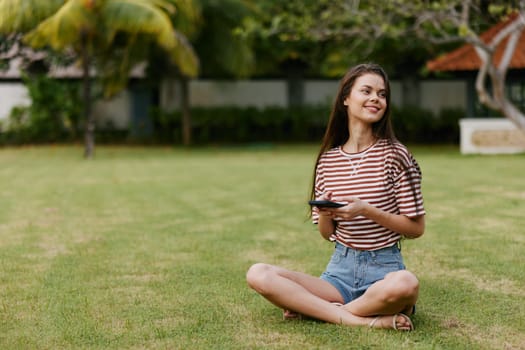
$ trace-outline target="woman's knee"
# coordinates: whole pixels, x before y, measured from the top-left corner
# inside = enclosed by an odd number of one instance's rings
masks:
[[[250,287],[260,293],[263,294],[268,287],[271,282],[273,274],[273,267],[270,265],[262,263],[257,263],[252,265],[247,272],[246,277],[247,282]]]
[[[402,270],[392,273],[388,274],[385,278],[385,280],[389,281],[391,288],[388,288],[392,291],[393,297],[402,299],[408,298],[417,297],[419,290],[419,281],[416,276],[412,273],[406,270]]]

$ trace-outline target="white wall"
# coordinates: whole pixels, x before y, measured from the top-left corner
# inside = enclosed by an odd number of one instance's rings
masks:
[[[286,80],[249,80],[227,81],[195,80],[190,82],[190,102],[192,106],[212,107],[234,105],[244,107],[252,106],[260,108],[268,106],[275,106],[286,107],[288,102]],[[455,107],[466,108],[466,83],[459,81],[420,81],[421,107],[437,112],[446,107]],[[116,128],[127,128],[131,119],[131,93],[125,91],[109,101],[99,102],[94,108],[99,125],[103,125],[109,119]],[[311,104],[332,103],[338,88],[339,80],[305,80],[304,85],[304,103]],[[29,104],[27,93],[22,83],[0,82],[0,119],[6,119],[12,107],[21,104]],[[180,106],[180,94],[178,85],[173,81],[162,82],[160,97],[162,107],[168,110],[172,110]],[[403,99],[400,81],[391,81],[392,95],[392,104],[400,106]]]
[[[129,123],[131,112],[131,99],[129,91],[124,91],[110,100],[100,101],[94,105],[93,110],[97,117],[96,120],[99,125],[103,125],[109,121],[118,129],[125,129],[129,127]],[[21,82],[0,82],[0,120],[7,120],[13,107],[21,105],[28,106],[31,102],[26,88]]]
[[[334,100],[339,85],[339,81],[323,80],[309,80],[304,82],[304,100],[309,104],[332,104]]]
[[[0,119],[7,119],[10,113],[12,108],[19,105],[23,105],[27,106],[30,104],[30,100],[27,91],[25,87],[22,83],[12,82],[0,82]]]
[[[391,87],[391,104],[397,106],[401,106],[403,99],[403,95],[401,86],[402,86],[400,82],[395,81],[391,81],[390,83]]]
[[[457,107],[466,109],[466,102],[467,83],[463,81],[421,81],[420,100],[420,106],[424,108],[432,110],[434,113],[438,113],[442,109],[446,107],[449,108],[455,108]]]
[[[211,107],[225,105],[235,105],[241,107],[247,107],[252,106],[256,107],[275,106],[285,107],[287,104],[287,86],[285,81],[279,80],[257,80],[219,81],[195,80],[190,83],[190,102],[191,106]]]
[[[190,105],[195,106],[211,107],[216,106],[229,106],[234,105],[243,107],[252,106],[258,107],[273,106],[285,107],[288,102],[286,80],[253,80],[225,81],[195,80],[190,82]],[[447,82],[423,82],[421,83],[422,95],[422,107],[438,111],[443,107],[461,107],[466,108],[466,84],[457,81]],[[304,85],[304,103],[313,105],[327,103],[331,104],[339,86],[339,80],[305,80]],[[168,110],[176,109],[180,104],[180,95],[179,86],[173,80],[163,82],[161,86],[161,105]],[[392,105],[401,105],[403,99],[401,85],[399,81],[391,81],[392,98]],[[436,98],[441,92],[446,96]]]
[[[111,100],[106,100],[98,101],[93,108],[93,112],[96,117],[96,123],[100,126],[107,126],[108,124],[117,129],[128,129],[131,117],[131,94],[126,90],[113,97]]]

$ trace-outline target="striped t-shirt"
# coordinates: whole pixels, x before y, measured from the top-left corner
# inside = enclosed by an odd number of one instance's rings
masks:
[[[317,199],[327,191],[332,192],[332,198],[336,200],[341,197],[356,197],[386,212],[413,217],[425,214],[421,189],[421,171],[416,161],[404,145],[398,142],[391,142],[385,139],[381,139],[363,152],[348,154],[340,146],[329,150],[322,155],[316,168],[315,189],[315,195]],[[332,238],[344,245],[359,250],[375,250],[394,245],[397,241],[401,239],[401,235],[386,228],[363,216],[358,216],[351,220],[336,219],[336,229]],[[317,224],[319,218],[318,209],[314,207],[312,214],[313,222]]]

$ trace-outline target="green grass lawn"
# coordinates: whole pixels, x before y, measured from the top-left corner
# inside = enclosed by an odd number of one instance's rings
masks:
[[[166,148],[98,148],[95,160],[83,161],[81,147],[0,149],[0,349],[450,349],[525,349],[525,155],[503,156],[463,156],[454,148],[412,148],[423,170],[427,226],[425,236],[402,244],[406,264],[421,280],[421,290],[417,313],[413,318],[417,331],[410,333],[352,328],[312,321],[283,321],[279,311],[246,286],[244,274],[253,262],[264,261],[317,275],[323,271],[333,247],[322,239],[308,219],[306,206],[316,146],[249,148],[209,148],[193,150]]]

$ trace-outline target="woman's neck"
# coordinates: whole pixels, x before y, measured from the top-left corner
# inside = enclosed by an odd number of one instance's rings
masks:
[[[347,141],[343,146],[343,151],[350,153],[358,153],[363,151],[367,149],[373,145],[377,140],[375,136],[374,136],[371,131],[368,133],[352,133]]]

